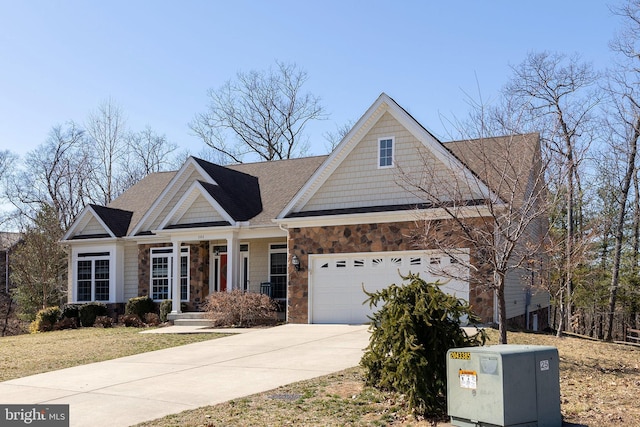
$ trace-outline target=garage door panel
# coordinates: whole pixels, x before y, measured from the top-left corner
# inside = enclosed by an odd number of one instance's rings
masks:
[[[401,275],[405,276],[410,273],[419,273],[421,277],[428,281],[441,280],[443,291],[464,299],[468,299],[468,281],[463,279],[454,280],[435,275],[434,271],[447,271],[456,272],[459,277],[464,278],[468,273],[468,268],[452,262],[450,258],[434,252],[410,251],[406,252],[382,253],[373,254],[369,253],[334,254],[330,255],[311,255],[309,284],[310,306],[310,322],[315,323],[365,323],[369,321],[368,317],[377,307],[370,308],[368,304],[363,304],[368,297],[362,290],[363,285],[367,292],[376,292],[394,284],[400,285],[403,281]]]

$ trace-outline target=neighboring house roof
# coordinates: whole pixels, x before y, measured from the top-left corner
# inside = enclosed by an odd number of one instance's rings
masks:
[[[18,243],[22,237],[22,233],[12,232],[0,232],[0,251],[5,251],[10,249]]]

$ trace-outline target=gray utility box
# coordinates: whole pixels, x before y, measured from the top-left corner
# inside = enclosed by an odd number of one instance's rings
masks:
[[[520,427],[550,427],[561,426],[559,374],[559,358],[557,348],[549,346],[496,345],[484,347],[472,347],[452,349],[447,352],[447,399],[448,413],[454,426],[471,427],[515,426]]]

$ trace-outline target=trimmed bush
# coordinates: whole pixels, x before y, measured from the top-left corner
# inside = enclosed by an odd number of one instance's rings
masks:
[[[372,315],[370,327],[371,332],[370,341],[360,364],[365,368],[365,379],[367,384],[382,389],[394,391],[405,395],[410,406],[416,415],[438,417],[446,414],[446,351],[451,348],[466,347],[484,344],[486,336],[483,330],[469,337],[461,327],[461,323],[468,320],[471,325],[480,321],[467,303],[443,292],[438,283],[427,283],[417,275],[412,274],[401,278],[406,282],[401,285],[393,285],[374,293],[367,293],[369,306],[380,308]]]
[[[54,307],[49,307],[39,310],[36,314],[36,318],[31,324],[29,329],[31,333],[50,331],[53,330],[55,324],[57,323],[61,316],[62,312],[58,306],[52,306]]]
[[[106,305],[102,303],[96,302],[92,302],[81,305],[79,309],[79,317],[81,326],[86,327],[92,327],[94,324],[97,316],[106,316],[108,312]]]
[[[276,323],[277,319],[277,306],[275,302],[266,295],[256,293],[244,292],[240,290],[234,290],[231,292],[217,292],[208,296],[206,301],[205,308],[209,318],[213,321],[216,326],[237,327],[249,327],[257,325],[270,324]]]
[[[156,311],[156,305],[154,301],[148,296],[143,296],[141,297],[136,297],[129,299],[125,307],[125,315],[137,315],[140,319],[144,319],[145,315]]]
[[[62,308],[62,318],[79,318],[79,309],[82,304],[73,304],[69,303],[71,304],[65,304]]]

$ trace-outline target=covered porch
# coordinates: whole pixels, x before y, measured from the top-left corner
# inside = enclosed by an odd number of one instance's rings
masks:
[[[158,233],[154,242],[138,243],[138,295],[149,295],[157,303],[167,300],[172,300],[172,318],[183,312],[197,312],[202,310],[208,296],[215,292],[229,292],[237,290],[267,294],[278,302],[284,314],[286,310],[288,271],[288,253],[286,232],[278,228],[276,233],[272,232],[266,235],[236,231],[229,233],[196,233],[184,231],[168,230]],[[179,294],[179,298],[172,297]]]

